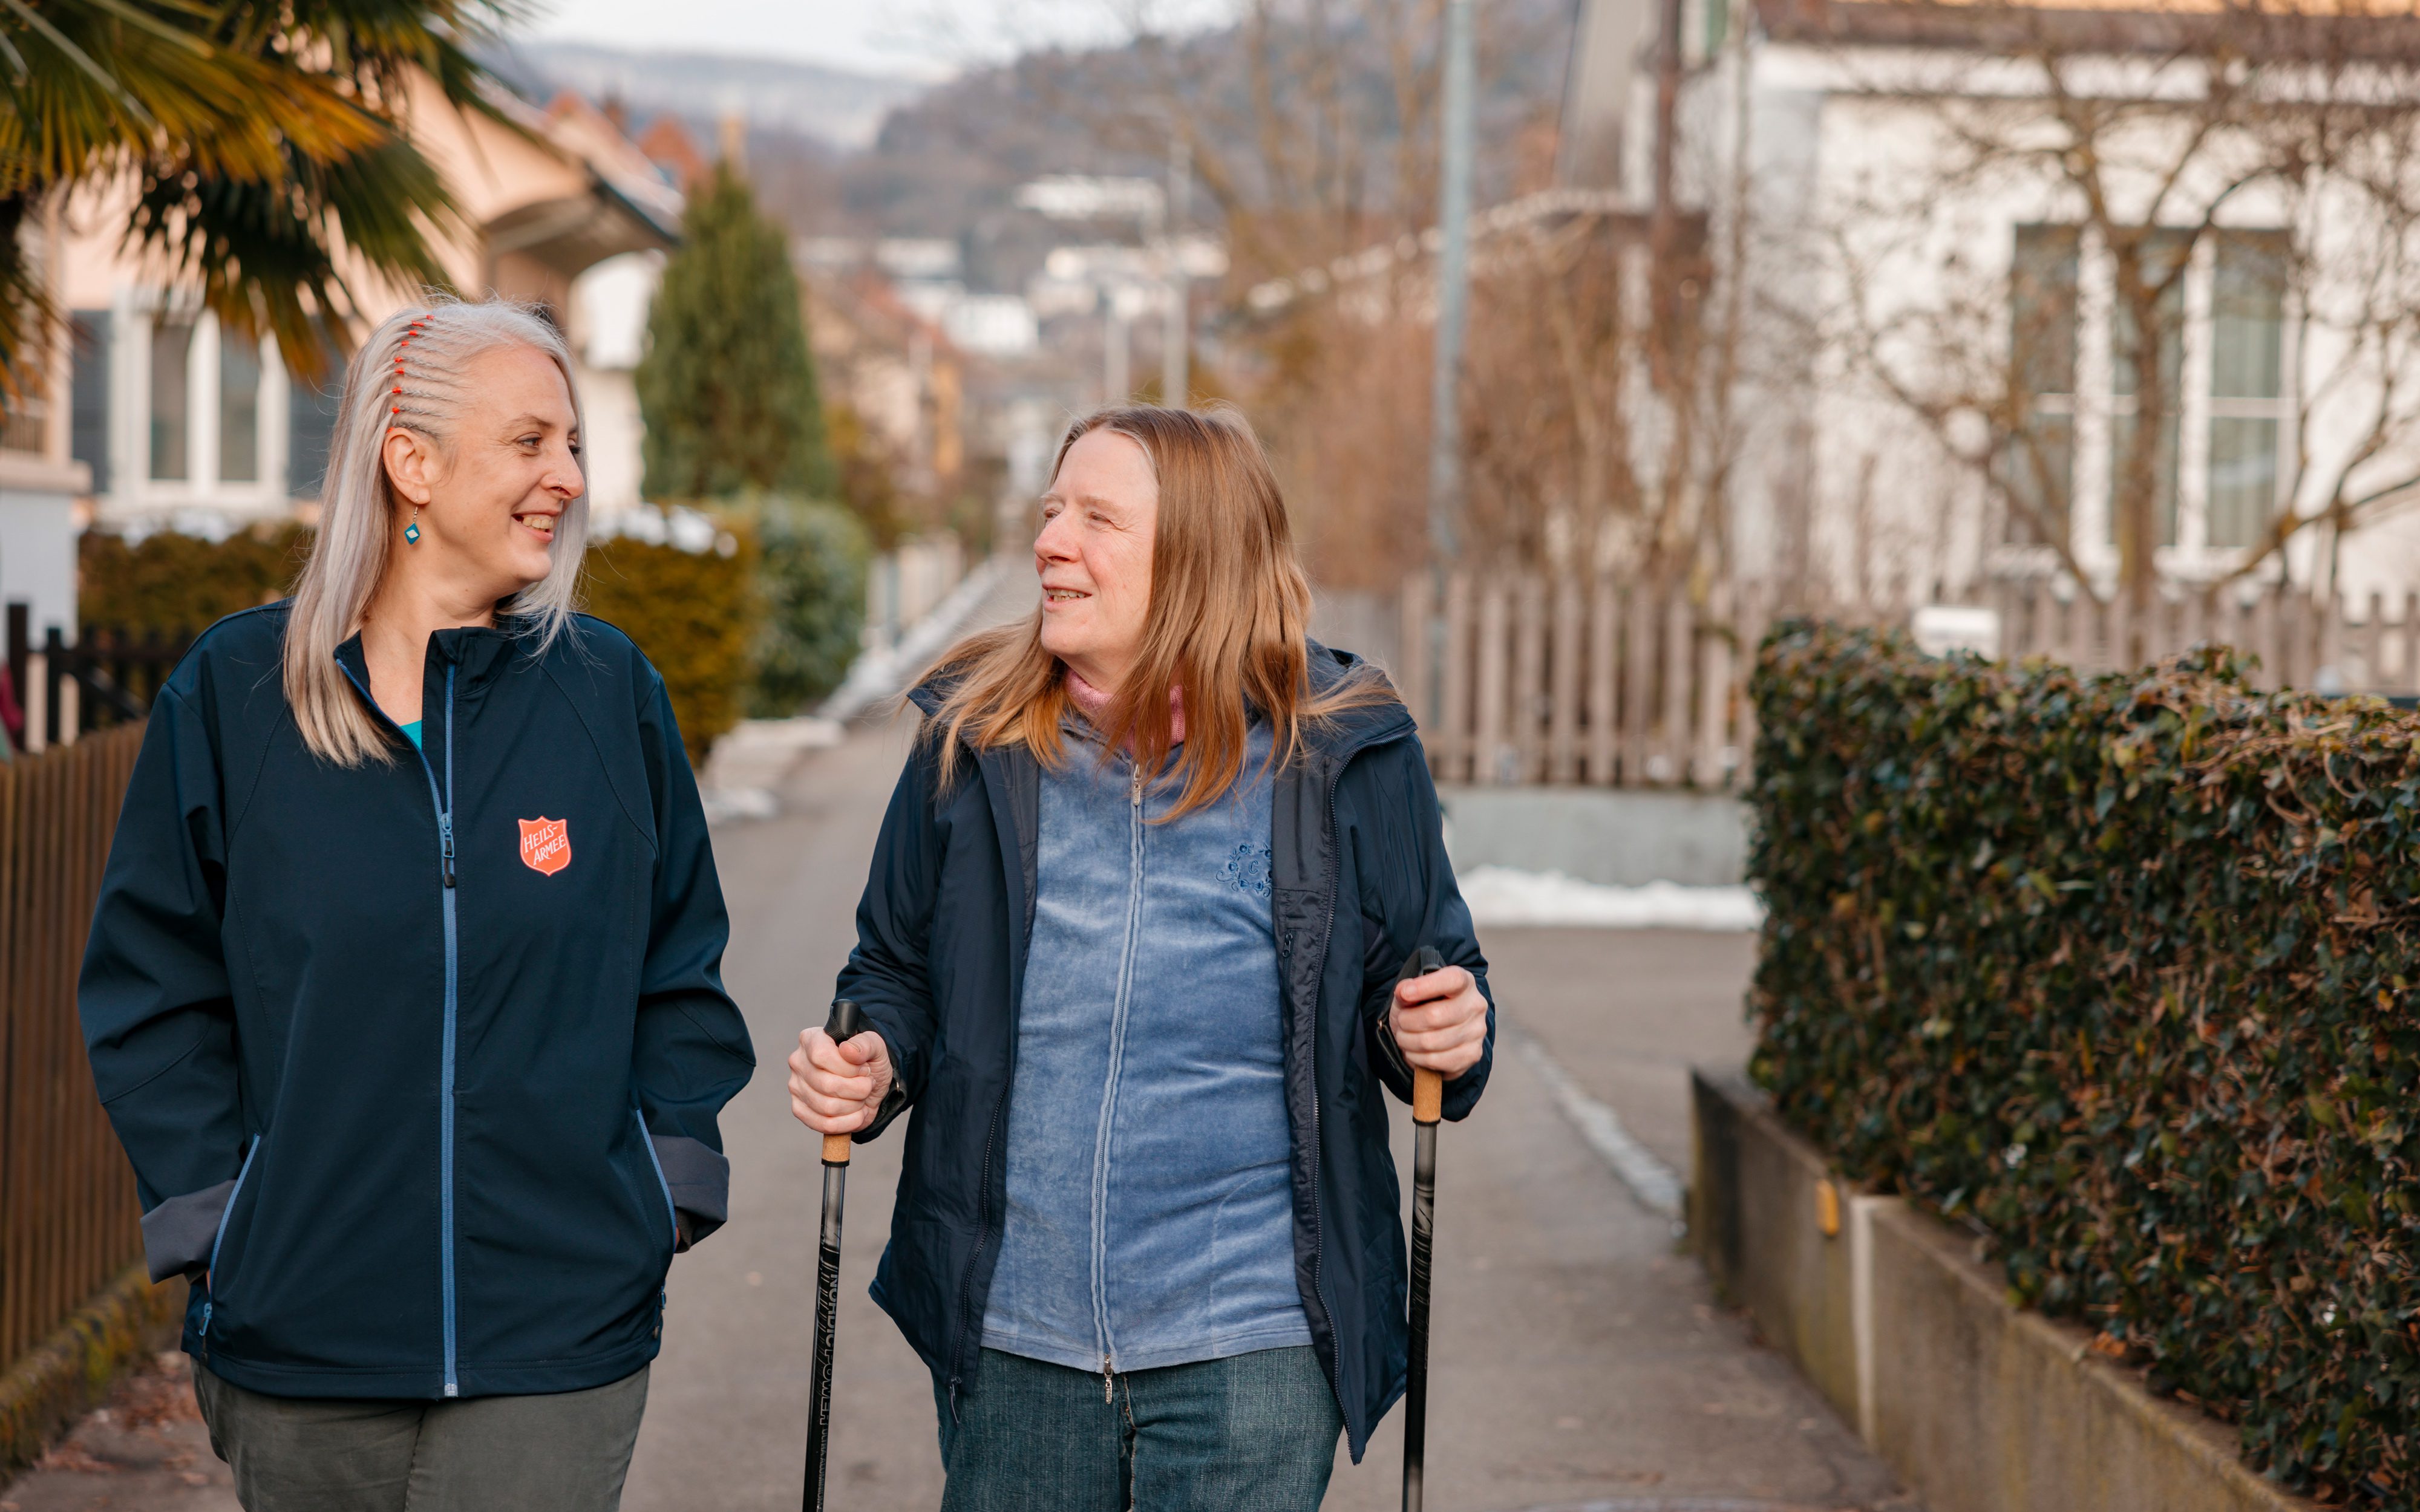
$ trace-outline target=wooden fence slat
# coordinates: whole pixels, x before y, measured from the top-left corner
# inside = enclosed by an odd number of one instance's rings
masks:
[[[1472,781],[1481,784],[1503,781],[1509,675],[1510,604],[1506,585],[1499,580],[1487,583],[1481,593],[1477,657],[1477,705],[1473,724]]]
[[[1513,670],[1508,721],[1509,747],[1517,764],[1517,780],[1532,784],[1545,777],[1545,733],[1544,718],[1549,697],[1546,682],[1546,586],[1539,578],[1525,576],[1515,583]]]
[[[1659,749],[1665,782],[1681,783],[1687,781],[1691,730],[1690,710],[1695,660],[1694,648],[1695,615],[1685,589],[1676,584],[1668,590],[1663,630],[1663,711]]]
[[[1655,613],[1652,595],[1643,584],[1632,584],[1625,593],[1625,604],[1621,687],[1622,750],[1621,782],[1625,785],[1643,785],[1653,779],[1651,752]]]
[[[1753,672],[1756,657],[1772,613],[1771,599],[1761,586],[1751,585],[1738,599],[1738,624],[1740,631],[1732,693],[1737,712],[1736,745],[1740,761],[1729,775],[1735,785],[1750,768],[1756,742],[1757,721],[1754,703],[1746,697],[1745,681]]]
[[[2238,647],[2259,658],[2261,664],[2254,678],[2256,686],[2264,689],[2278,687],[2277,649],[2274,637],[2275,609],[2273,589],[2263,584],[2248,606],[2243,638],[2238,641]]]
[[[1695,785],[1710,789],[1722,785],[1727,776],[1723,757],[1731,702],[1731,645],[1719,624],[1704,624],[1698,638],[1697,710],[1698,718],[1696,749],[1690,764],[1689,779]],[[1709,621],[1720,622],[1729,603],[1718,595],[1709,606]]]
[[[2408,694],[2420,694],[2420,591],[2407,591],[2404,598],[2402,618],[2399,627],[2399,639],[2401,650],[2400,685],[2402,691]]]
[[[1554,581],[1553,635],[1551,656],[1551,701],[1548,781],[1566,785],[1580,780],[1580,733],[1584,608],[1581,587],[1576,579],[1562,577]]]
[[[2384,596],[2381,592],[2374,591],[2369,594],[2361,640],[2362,673],[2358,687],[2365,691],[2382,692],[2388,687],[2384,661]]]
[[[1446,652],[1444,671],[1443,717],[1440,729],[1445,781],[1465,781],[1470,778],[1471,666],[1471,584],[1468,575],[1455,572],[1448,578],[1446,595]]]
[[[1612,579],[1600,578],[1594,585],[1590,596],[1587,717],[1588,740],[1587,780],[1593,785],[1611,786],[1619,779],[1620,719],[1617,673],[1621,626],[1621,601]]]
[[[1439,719],[1432,702],[1433,620],[1435,597],[1433,573],[1422,571],[1406,576],[1400,602],[1399,648],[1393,675],[1398,691],[1418,725],[1435,776],[1437,772]]]

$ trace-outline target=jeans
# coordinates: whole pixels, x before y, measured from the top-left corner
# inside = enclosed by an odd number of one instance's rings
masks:
[[[615,1512],[647,1396],[648,1368],[604,1386],[562,1394],[442,1400],[293,1398],[258,1394],[225,1381],[196,1362],[194,1370],[196,1396],[215,1452],[233,1468],[238,1498],[247,1512]]]
[[[1289,1347],[1117,1375],[1105,1383],[1103,1376],[985,1349],[960,1390],[954,1423],[944,1386],[936,1386],[946,1485],[941,1512],[1315,1512],[1327,1487],[1342,1422],[1329,1384],[1311,1347]]]

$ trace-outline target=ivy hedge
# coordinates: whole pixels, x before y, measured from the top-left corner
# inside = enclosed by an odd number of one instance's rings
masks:
[[[2420,719],[2373,700],[2251,692],[2232,654],[2209,648],[2141,672],[2084,677],[2064,667],[1924,656],[1902,635],[1791,623],[1766,640],[1755,673],[1754,874],[1769,908],[1750,1004],[1761,1032],[1750,1071],[1782,1114],[1851,1175],[1973,1229],[2005,1266],[2013,1300],[2097,1327],[2096,1350],[2148,1368],[2148,1381],[2234,1424],[2247,1460],[2294,1490],[2420,1508]]]

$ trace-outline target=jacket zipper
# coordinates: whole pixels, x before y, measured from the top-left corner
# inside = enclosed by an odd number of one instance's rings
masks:
[[[441,834],[442,896],[444,945],[444,1011],[442,1043],[441,1089],[441,1265],[443,1338],[443,1397],[458,1397],[455,1187],[455,1108],[458,1003],[458,936],[456,877],[456,844],[450,803],[455,794],[455,668],[449,661],[445,682],[445,779],[442,799],[436,793],[434,773],[422,752],[423,768],[429,770]]]
[[[442,1339],[442,1396],[458,1397],[455,1208],[455,1094],[458,998],[458,927],[457,908],[456,843],[450,808],[455,778],[455,667],[449,662],[446,671],[444,702],[445,778],[442,794],[433,765],[417,741],[413,744],[428,782],[440,834],[441,892],[444,954],[444,1002],[441,1046],[440,1130],[441,1275]],[[374,698],[348,666],[342,668],[372,708],[384,717]]]
[[[1132,975],[1140,929],[1142,879],[1142,815],[1143,772],[1131,757],[1128,916],[1110,1026],[1109,1057],[1097,1129],[1093,1193],[1093,1298],[1100,1341],[1105,1406],[1113,1402],[1114,1345],[1106,1295],[1107,1252],[1106,1210],[1109,1146],[1113,1124],[1126,1021],[1131,1006]]]
[[[247,1149],[237,1179],[217,1225],[206,1269],[207,1286],[199,1331],[199,1336],[207,1338],[214,1309],[214,1301],[220,1274],[218,1261],[229,1220],[260,1144],[260,1136],[256,1134]]]

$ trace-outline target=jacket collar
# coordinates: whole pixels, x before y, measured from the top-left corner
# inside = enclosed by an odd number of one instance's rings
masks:
[[[1323,720],[1304,724],[1302,734],[1307,755],[1314,760],[1338,761],[1369,745],[1399,736],[1414,729],[1413,717],[1399,699],[1391,699],[1344,711]],[[1330,691],[1368,664],[1356,654],[1329,648],[1314,640],[1308,643],[1308,682],[1314,696]],[[908,701],[928,717],[933,717],[954,686],[954,679],[946,672],[923,681],[908,694]]]
[[[495,626],[461,626],[439,630],[429,637],[425,663],[426,673],[442,686],[443,671],[450,668],[455,673],[458,698],[481,694],[508,666],[514,654],[522,648],[532,627],[530,622],[519,616],[501,615]],[[336,658],[363,688],[368,687],[368,672],[358,631],[336,648]]]

